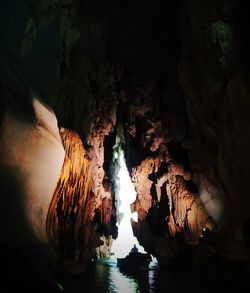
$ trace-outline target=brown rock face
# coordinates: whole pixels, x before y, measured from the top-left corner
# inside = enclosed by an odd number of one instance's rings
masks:
[[[66,153],[62,170],[49,210],[47,220],[47,230],[52,241],[59,249],[66,266],[71,262],[75,261],[76,265],[81,265],[84,260],[86,263],[86,254],[89,259],[89,251],[93,245],[89,245],[93,240],[94,234],[93,232],[94,226],[90,224],[94,216],[94,211],[95,207],[94,196],[91,191],[92,183],[90,163],[81,141],[78,135],[65,129],[61,129],[60,132]],[[76,269],[73,266],[72,270]]]
[[[62,170],[49,210],[47,220],[47,231],[54,246],[59,252],[59,260],[63,260],[65,270],[77,273],[84,272],[88,267],[89,262],[91,258],[95,257],[94,248],[101,246],[97,251],[102,251],[101,256],[109,255],[112,242],[112,235],[111,218],[113,213],[111,193],[111,183],[105,176],[105,172],[103,168],[104,160],[104,147],[103,145],[105,136],[109,134],[112,129],[115,122],[114,110],[107,119],[103,120],[101,114],[96,112],[95,117],[88,140],[89,149],[86,151],[78,134],[66,129],[61,128],[60,133],[66,153]],[[104,250],[103,245],[106,247]]]
[[[137,199],[133,205],[133,209],[138,212],[138,223],[133,222],[134,234],[138,237],[140,244],[150,251],[154,255],[156,256],[160,264],[163,264],[180,259],[185,247],[191,247],[198,243],[203,228],[206,227],[213,231],[215,224],[205,209],[197,192],[193,191],[190,187],[191,179],[191,174],[179,163],[175,163],[174,159],[168,159],[164,160],[161,158],[167,158],[166,154],[167,148],[165,147],[158,157],[144,159],[139,166],[132,169],[132,178],[137,194]]]

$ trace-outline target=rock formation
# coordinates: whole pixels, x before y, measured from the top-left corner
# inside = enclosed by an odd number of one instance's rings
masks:
[[[88,139],[88,150],[85,149],[79,135],[69,130],[61,128],[60,132],[66,154],[59,181],[52,199],[47,219],[47,231],[54,246],[59,252],[59,260],[63,260],[62,265],[67,272],[80,273],[88,270],[88,265],[92,258],[96,257],[94,248],[102,252],[101,256],[110,255],[110,250],[112,243],[110,237],[114,233],[111,218],[114,217],[113,206],[113,201],[111,195],[111,182],[107,178],[105,181],[105,172],[103,168],[104,160],[104,142],[105,136],[110,134],[113,129],[115,121],[115,108],[110,111],[109,116],[105,111],[105,116],[100,112],[94,112],[93,117],[93,122]],[[103,245],[107,246],[109,242],[108,248],[104,249]]]
[[[32,283],[27,281],[26,277],[30,276],[34,283],[49,279],[55,268],[54,266],[56,257],[48,240],[46,228],[46,220],[51,200],[59,178],[65,154],[57,124],[57,120],[52,110],[47,108],[39,100],[34,99],[31,109],[33,108],[34,112],[34,121],[28,119],[30,114],[24,111],[21,116],[9,109],[5,113],[1,127],[0,162],[2,201],[0,210],[1,236],[1,257],[4,271],[1,276],[2,286],[9,290],[14,286],[21,288],[29,289]],[[41,290],[46,290],[41,284]],[[14,276],[15,282],[12,281]]]
[[[202,199],[207,210],[220,226],[221,240],[221,251],[225,250],[240,241],[239,234],[242,224],[249,217],[248,182],[247,178],[249,158],[246,154],[249,147],[248,115],[249,101],[247,97],[249,92],[248,79],[248,62],[241,59],[249,59],[244,53],[243,42],[247,47],[246,36],[241,31],[245,26],[245,31],[249,32],[249,23],[244,13],[244,5],[240,2],[224,1],[213,3],[202,3],[187,1],[186,6],[183,6],[183,16],[181,26],[182,50],[179,68],[179,79],[186,98],[189,126],[189,136],[185,142],[194,174],[195,181]]]
[[[138,196],[131,207],[139,216],[138,222],[133,222],[134,233],[146,251],[155,255],[161,265],[184,260],[191,249],[195,253],[194,260],[196,271],[205,266],[200,259],[204,247],[209,256],[211,246],[223,258],[235,261],[249,258],[247,248],[249,244],[249,185],[248,174],[250,141],[249,136],[249,36],[246,28],[250,26],[246,7],[243,1],[160,1],[156,4],[149,0],[100,3],[96,0],[76,1],[72,0],[58,1],[40,0],[36,2],[27,1],[14,1],[13,7],[7,2],[1,11],[0,52],[3,57],[0,61],[0,118],[1,128],[0,163],[3,176],[3,195],[6,200],[1,211],[2,245],[15,242],[17,246],[35,242],[51,247],[60,267],[71,272],[84,272],[96,252],[98,257],[110,254],[111,241],[117,237],[116,217],[117,213],[114,198],[114,172],[112,162],[113,149],[117,132],[121,126],[125,137],[123,144],[127,165]],[[208,245],[199,249],[204,228],[209,228],[213,232]],[[11,178],[20,185],[20,193],[13,189]],[[20,231],[14,220],[16,210]]]

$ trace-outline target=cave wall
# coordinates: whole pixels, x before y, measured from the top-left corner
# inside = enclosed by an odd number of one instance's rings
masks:
[[[233,231],[239,230],[245,219],[249,217],[248,178],[248,170],[249,158],[248,154],[249,146],[249,125],[248,121],[249,111],[249,88],[247,64],[243,59],[248,60],[242,45],[245,41],[249,28],[241,1],[237,2],[224,1],[197,3],[200,1],[187,1],[183,6],[181,27],[182,49],[179,67],[179,81],[185,93],[189,124],[189,136],[185,144],[188,150],[189,156],[201,197],[211,215],[216,219],[221,226],[222,231],[226,230],[232,238]],[[242,35],[243,23],[246,36]]]
[[[48,109],[35,99],[33,103],[35,114],[37,120],[33,123],[29,123],[25,121],[21,121],[16,117],[14,113],[8,112],[5,115],[1,131],[1,169],[7,168],[16,174],[20,181],[20,189],[24,194],[24,198],[19,198],[17,193],[17,202],[21,200],[27,222],[35,234],[36,238],[42,241],[47,241],[47,237],[45,227],[47,213],[62,166],[65,154],[59,133],[56,117],[52,111]],[[15,211],[19,206],[15,204],[15,200],[13,197],[13,207],[8,208]],[[12,229],[6,229],[6,233],[13,234]],[[10,225],[14,225],[13,220],[8,218],[6,222],[10,221]],[[6,235],[2,239],[8,243],[8,236]],[[27,241],[23,237],[15,241]]]
[[[38,236],[38,240],[47,242],[48,238],[61,265],[72,272],[82,272],[93,257],[93,249],[99,247],[103,255],[109,255],[116,221],[111,194],[111,184],[103,169],[104,159],[104,138],[112,131],[116,121],[116,102],[110,64],[106,59],[107,23],[107,8],[104,13],[94,1],[67,1],[63,4],[59,1],[39,1],[35,4],[30,1],[16,1],[13,6],[6,4],[2,11],[0,36],[1,40],[1,76],[0,90],[1,94],[1,121],[3,132],[2,156],[10,159],[9,163],[22,173],[22,178],[28,198],[24,197],[25,209],[20,212],[22,218],[28,218],[28,227]],[[37,101],[33,106],[34,96],[38,96],[41,102],[52,107],[55,113],[50,115],[44,110],[36,112]],[[6,242],[14,237],[22,239],[20,234],[14,235],[6,226]],[[51,152],[46,153],[50,146],[45,131],[51,132],[52,126]],[[9,111],[16,119],[7,119]],[[85,154],[85,161],[76,156]],[[54,139],[59,141],[60,147],[58,150]],[[8,23],[7,15],[14,15]],[[40,129],[45,138],[40,140]],[[32,122],[39,131],[33,130]],[[45,165],[50,170],[43,172]],[[32,241],[27,238],[27,243],[31,245]],[[16,140],[18,140],[18,147],[14,147]],[[89,179],[85,181],[86,171]],[[13,142],[13,147],[7,148]],[[39,103],[38,107],[44,107]],[[44,184],[44,178],[48,183]],[[30,150],[32,155],[28,156]]]
[[[158,111],[152,105],[147,107],[143,105],[132,106],[133,114],[129,113],[126,117],[133,115],[135,121],[140,117],[140,123],[134,123],[134,127],[125,128],[127,131],[127,137],[126,148],[127,160],[130,166],[131,178],[134,184],[137,195],[136,201],[132,205],[132,209],[138,213],[138,222],[132,222],[134,232],[140,243],[146,250],[156,256],[160,265],[165,266],[171,263],[181,261],[185,259],[187,253],[187,249],[191,249],[197,245],[204,228],[208,228],[212,231],[216,229],[216,223],[204,206],[199,193],[193,181],[192,171],[186,151],[180,142],[176,141],[174,137],[170,135],[171,131],[171,124],[169,118],[155,121],[155,115]],[[137,149],[138,147],[145,151],[140,155],[145,157],[140,161],[136,160],[131,160],[130,153]],[[147,108],[147,119],[140,113],[143,108]],[[163,130],[161,125],[168,125],[169,127]],[[131,107],[128,107],[128,111],[131,111]]]
[[[92,256],[92,247],[100,251],[100,255],[108,254],[114,236],[117,232],[115,226],[115,209],[112,199],[112,176],[108,168],[113,146],[105,142],[105,138],[113,136],[118,122],[123,126],[126,140],[125,149],[126,162],[137,192],[137,199],[132,207],[139,215],[139,223],[133,223],[134,233],[147,251],[155,255],[164,264],[179,257],[186,247],[197,244],[203,226],[219,232],[223,245],[232,238],[233,233],[239,231],[242,223],[249,217],[248,182],[248,157],[249,141],[248,120],[249,106],[248,35],[244,29],[249,25],[243,3],[230,1],[159,1],[157,5],[150,1],[127,1],[118,5],[115,0],[101,5],[98,1],[66,1],[63,5],[58,1],[41,0],[35,4],[25,0],[21,6],[16,5],[13,11],[14,15],[21,14],[6,29],[0,31],[1,44],[0,53],[7,58],[1,59],[1,117],[3,142],[1,148],[3,166],[8,164],[29,179],[24,185],[25,192],[32,201],[28,202],[23,215],[27,216],[33,230],[43,241],[47,237],[45,233],[46,213],[49,209],[47,231],[51,241],[64,257],[64,242],[71,238],[66,234],[74,231],[67,256],[73,268],[80,263],[80,271]],[[55,116],[38,103],[32,104],[34,95],[53,109]],[[76,249],[75,237],[83,232],[83,236]],[[11,8],[7,3],[2,11],[11,14]],[[39,172],[52,164],[51,172]],[[7,22],[6,17],[1,17],[1,28]],[[84,178],[87,172],[91,179],[87,184]],[[79,153],[85,157],[84,161],[75,154]],[[31,121],[35,121],[35,127],[30,128]],[[20,157],[24,157],[24,164],[18,161]],[[88,196],[83,194],[86,187]],[[35,201],[39,206],[31,205]]]
[[[60,265],[59,271],[75,273],[82,273],[89,270],[90,262],[93,258],[99,257],[110,256],[112,241],[112,237],[116,231],[115,211],[113,206],[113,202],[111,188],[111,181],[107,176],[103,167],[104,161],[104,139],[113,129],[116,117],[115,112],[116,107],[107,110],[110,115],[103,115],[102,106],[96,110],[92,124],[91,131],[88,137],[88,149],[85,148],[82,141],[77,133],[63,128],[59,129],[65,151],[66,153],[63,166],[55,191],[51,200],[51,204],[48,213],[46,229],[50,239],[53,244],[58,255],[58,261]]]
[[[50,277],[54,270],[56,258],[48,238],[46,228],[46,220],[48,211],[60,174],[64,159],[65,153],[61,140],[57,124],[57,120],[52,110],[46,107],[38,100],[34,98],[34,102],[29,106],[34,109],[35,116],[35,120],[31,121],[28,119],[24,120],[10,110],[5,112],[0,132],[0,171],[1,193],[0,224],[1,230],[0,245],[1,249],[0,253],[4,270],[1,275],[2,288],[7,288],[8,291],[14,289],[14,287],[23,288],[30,288],[40,282],[41,286],[41,290],[44,290],[42,280]],[[30,281],[26,281],[29,275]],[[29,118],[29,113],[25,116]],[[14,276],[15,282],[12,281]]]
[[[248,58],[245,49],[248,45],[247,34],[241,30],[248,31],[249,25],[241,3],[225,1],[199,3],[199,1],[181,1],[179,6],[180,54],[177,58],[178,70],[176,74],[172,71],[173,76],[177,76],[180,92],[185,98],[185,107],[187,114],[188,132],[181,132],[179,115],[185,116],[184,112],[172,112],[169,106],[172,97],[167,85],[162,92],[154,91],[151,83],[151,93],[146,86],[145,79],[135,97],[128,102],[125,126],[128,132],[127,141],[127,161],[139,196],[132,208],[138,211],[141,222],[133,224],[135,233],[145,247],[157,247],[156,252],[158,259],[170,259],[181,251],[182,239],[174,240],[172,229],[177,224],[177,232],[182,227],[181,223],[186,207],[190,214],[195,213],[193,220],[187,218],[188,224],[180,234],[187,244],[198,240],[204,226],[216,231],[217,238],[213,244],[222,252],[233,257],[233,250],[245,250],[245,244],[241,232],[242,225],[249,217],[249,209],[247,172],[249,143],[248,118],[249,109],[248,88]],[[168,202],[165,208],[170,210],[162,213],[163,204],[160,199],[163,191],[161,187],[164,180]],[[178,148],[178,141],[183,152],[187,152],[188,160],[174,155]],[[164,176],[156,173],[162,162],[168,164]],[[163,230],[170,233],[170,239],[176,244],[167,244]],[[196,218],[199,227],[196,231],[189,227]],[[187,197],[197,202],[197,207],[186,203]],[[191,232],[193,239],[187,239],[185,229]],[[156,228],[162,235],[152,235]],[[155,201],[159,207],[152,209]],[[174,205],[174,217],[170,209]],[[170,147],[171,142],[175,142],[175,147]],[[177,194],[173,192],[178,185]],[[159,83],[154,86],[159,90]],[[178,96],[176,90],[175,94],[176,100]]]

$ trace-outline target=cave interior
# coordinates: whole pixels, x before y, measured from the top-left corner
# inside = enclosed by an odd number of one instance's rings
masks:
[[[250,20],[245,2],[240,0],[211,0],[145,1],[49,0],[4,1],[0,13],[0,174],[2,201],[0,209],[1,247],[0,253],[4,272],[1,276],[1,283],[9,288],[38,288],[44,293],[48,285],[44,280],[50,280],[51,276],[87,274],[92,268],[93,260],[108,257],[112,252],[112,245],[119,235],[119,203],[116,180],[119,164],[115,153],[124,152],[126,165],[136,193],[136,199],[131,204],[131,211],[137,213],[138,221],[131,221],[134,236],[145,251],[157,259],[159,268],[186,267],[200,281],[232,281],[239,286],[249,286],[250,272],[250,182],[249,177],[250,151]]]

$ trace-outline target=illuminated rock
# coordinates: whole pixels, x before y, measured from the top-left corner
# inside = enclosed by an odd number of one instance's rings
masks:
[[[22,190],[23,198],[18,199],[19,195],[14,195],[13,201],[15,197],[22,202],[22,209],[23,215],[27,220],[30,229],[37,239],[47,243],[48,240],[46,230],[46,219],[51,200],[61,171],[65,154],[57,125],[57,120],[54,113],[36,99],[33,101],[33,107],[36,119],[32,124],[17,118],[14,113],[8,112],[5,115],[1,132],[0,160],[1,164],[1,169],[11,169],[20,180],[20,190]],[[23,243],[30,241],[24,237],[14,240]],[[7,234],[12,234],[12,228],[8,230]],[[8,242],[8,236],[2,238]],[[14,219],[9,219],[11,224],[14,220]],[[11,238],[16,237],[12,235]]]

